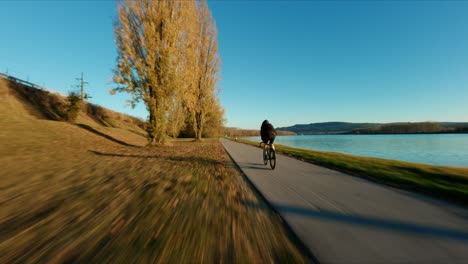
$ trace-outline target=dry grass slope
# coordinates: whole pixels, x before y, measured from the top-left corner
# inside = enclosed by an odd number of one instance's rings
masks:
[[[146,139],[136,132],[142,132],[130,122],[106,117],[106,127],[84,113],[80,114],[79,125],[55,121],[53,114],[47,115],[33,102],[27,100],[5,84],[0,82],[0,146],[0,208],[0,263],[74,262],[93,263],[142,263],[157,262],[170,263],[191,262],[216,263],[221,262],[254,263],[277,262],[307,262],[306,256],[298,250],[284,229],[279,218],[251,191],[231,162],[217,139],[196,144],[188,141],[174,141],[170,147],[145,148]],[[42,99],[40,106],[52,110],[47,103],[57,99]]]

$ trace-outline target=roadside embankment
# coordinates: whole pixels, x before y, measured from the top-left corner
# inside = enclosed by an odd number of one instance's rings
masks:
[[[0,80],[0,169],[0,263],[190,263],[244,263],[248,262],[263,263],[304,263],[308,260],[297,247],[278,216],[250,188],[233,164],[217,139],[196,143],[186,140],[173,140],[168,146],[145,147],[147,140],[130,121],[128,126],[112,127],[93,120],[82,113],[76,124],[47,119],[36,106],[18,95],[17,87],[12,88]],[[116,120],[111,115],[105,120],[126,121],[126,117]],[[44,93],[45,102],[51,102]]]

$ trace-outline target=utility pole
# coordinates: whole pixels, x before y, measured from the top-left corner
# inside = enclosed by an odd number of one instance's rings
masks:
[[[84,82],[84,76],[82,71],[81,74],[81,78],[76,78],[79,82],[80,80],[80,93],[81,91],[80,96],[81,100],[83,101],[85,97],[84,89],[84,85],[87,84],[88,84],[88,82]]]

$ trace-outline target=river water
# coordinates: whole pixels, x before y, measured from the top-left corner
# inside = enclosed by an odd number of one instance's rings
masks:
[[[468,134],[408,134],[404,135],[308,135],[286,136],[278,136],[274,143],[300,148],[323,151],[328,151],[345,153],[355,155],[398,160],[428,164],[452,166],[463,167],[468,167]],[[246,139],[260,142],[260,137],[246,137]]]

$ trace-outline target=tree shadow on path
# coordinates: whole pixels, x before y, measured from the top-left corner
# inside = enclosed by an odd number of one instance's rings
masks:
[[[271,170],[270,168],[265,165],[261,163],[242,163],[238,166],[242,169],[246,168],[248,169],[265,170]]]
[[[366,216],[344,214],[327,210],[318,210],[310,208],[290,206],[291,205],[277,204],[272,204],[273,207],[279,212],[283,214],[292,214],[325,221],[357,226],[367,228],[379,229],[386,231],[413,234],[421,236],[430,237],[441,239],[457,240],[468,244],[468,230],[455,229],[447,227],[435,226],[408,222],[397,220],[384,219]],[[266,209],[258,205],[248,201],[243,201],[244,206],[260,209]]]

